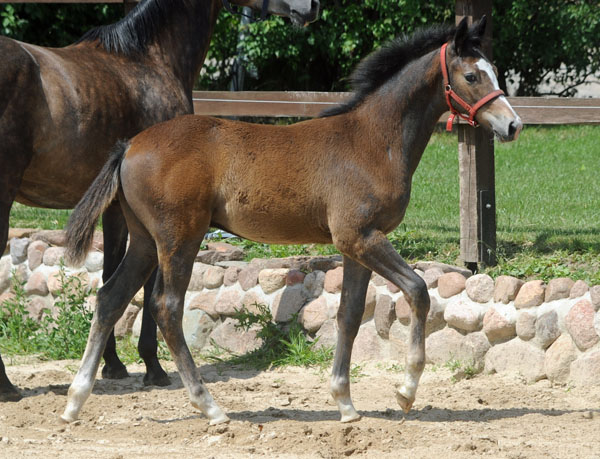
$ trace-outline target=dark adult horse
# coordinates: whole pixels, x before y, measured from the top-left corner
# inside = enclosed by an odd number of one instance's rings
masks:
[[[0,140],[0,254],[4,251],[7,241],[10,209],[14,201],[33,206],[52,208],[73,208],[107,160],[109,152],[118,139],[127,139],[152,125],[192,111],[192,89],[205,57],[217,15],[221,7],[221,0],[144,0],[118,23],[91,30],[76,43],[61,49],[40,47],[0,37]],[[125,253],[127,230],[122,214],[117,203],[107,207],[103,220],[105,254],[104,281],[113,273]],[[319,0],[230,0],[235,4],[274,14],[290,17],[294,23],[301,25],[317,19]],[[147,367],[146,384],[168,384],[168,378],[156,358],[156,327],[149,313],[145,315],[139,349]],[[125,377],[128,373],[116,355],[114,335],[110,336],[105,355],[104,377]],[[8,379],[0,356],[0,400],[18,400],[21,396]]]
[[[485,18],[469,29],[466,24],[433,27],[394,42],[362,61],[354,75],[356,94],[350,102],[320,118],[285,127],[251,124],[198,116],[185,116],[154,126],[118,147],[73,213],[67,229],[68,258],[82,262],[91,243],[94,225],[105,207],[118,195],[131,236],[126,258],[98,293],[96,310],[82,364],[68,392],[68,403],[62,418],[68,422],[75,420],[92,389],[101,354],[112,327],[134,294],[158,265],[158,274],[149,307],[166,340],[194,406],[199,408],[213,424],[229,419],[212,398],[199,377],[182,332],[183,301],[197,251],[208,226],[220,227],[248,239],[272,243],[333,243],[343,255],[344,272],[340,306],[337,318],[339,333],[330,389],[345,422],[359,418],[350,398],[349,370],[352,345],[361,322],[368,283],[373,271],[400,287],[411,306],[411,323],[404,383],[395,396],[404,410],[411,409],[425,361],[425,324],[430,302],[425,283],[395,251],[385,236],[401,222],[409,201],[412,176],[441,114],[457,99],[461,115],[467,108],[473,119],[505,142],[516,138],[523,124],[499,89],[493,68],[478,48],[485,26]]]

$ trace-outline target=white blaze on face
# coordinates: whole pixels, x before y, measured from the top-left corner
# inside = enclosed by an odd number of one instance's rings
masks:
[[[499,90],[499,84],[495,73],[492,66],[489,62],[484,59],[479,59],[476,63],[476,65],[479,69],[483,73],[487,74],[494,87],[494,90]],[[499,99],[509,108],[515,119],[520,119],[516,113],[506,99],[505,96],[500,96]]]

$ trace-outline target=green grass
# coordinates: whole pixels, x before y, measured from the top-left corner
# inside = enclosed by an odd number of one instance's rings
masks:
[[[553,277],[567,276],[594,284],[600,284],[600,181],[597,174],[600,169],[600,126],[573,126],[547,127],[527,126],[517,141],[504,144],[496,143],[496,196],[498,235],[498,267],[487,270],[491,275],[508,274],[524,278],[538,278],[546,280]],[[389,237],[395,247],[408,261],[425,260],[459,263],[459,184],[456,134],[435,133],[413,178],[411,201],[403,222]],[[64,227],[69,211],[49,211],[29,208],[16,204],[11,214],[11,226],[54,228]],[[290,246],[259,244],[241,240],[248,259],[259,257],[281,257],[295,255],[319,255],[337,253],[333,247],[314,245]]]

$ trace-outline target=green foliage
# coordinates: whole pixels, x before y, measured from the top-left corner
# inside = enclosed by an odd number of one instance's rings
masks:
[[[55,302],[56,314],[52,315],[49,310],[45,310],[43,318],[39,324],[30,317],[27,310],[28,300],[23,291],[23,284],[13,279],[13,289],[15,293],[15,297],[4,302],[0,311],[0,345],[3,353],[16,354],[24,354],[35,353],[47,359],[80,359],[84,352],[89,332],[92,314],[85,306],[85,302],[90,293],[77,276],[67,276],[62,265],[59,271],[61,286]]]
[[[258,328],[257,337],[261,339],[262,343],[260,347],[243,355],[233,355],[213,344],[214,351],[204,355],[205,360],[217,362],[225,362],[230,364],[259,369],[282,366],[297,366],[326,368],[334,357],[332,348],[316,348],[318,340],[310,341],[305,334],[295,314],[290,322],[284,325],[275,323],[268,307],[262,304],[254,304],[259,312],[251,312],[245,309],[240,310],[232,317],[238,321],[236,327],[247,331],[251,328]],[[223,357],[224,354],[230,355]]]
[[[37,347],[36,335],[41,326],[30,317],[27,307],[28,302],[24,290],[24,282],[20,281],[13,271],[12,282],[12,289],[15,296],[4,301],[0,306],[0,348],[2,348],[2,353],[17,354],[29,354],[37,351]]]

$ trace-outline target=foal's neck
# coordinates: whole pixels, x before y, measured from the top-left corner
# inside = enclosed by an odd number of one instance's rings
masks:
[[[221,0],[196,0],[192,1],[178,0],[182,4],[177,8],[171,8],[165,13],[169,15],[167,24],[157,35],[149,48],[149,56],[153,59],[165,64],[173,70],[175,76],[183,85],[186,92],[191,95],[194,83],[200,71],[207,53],[211,37],[221,6]]]
[[[367,99],[360,109],[361,115],[368,117],[370,123],[374,123],[381,137],[387,144],[387,148],[393,151],[401,153],[402,169],[408,172],[410,178],[414,173],[426,146],[439,119],[446,109],[442,86],[442,77],[440,67],[439,50],[436,50],[410,63],[398,74],[392,78]]]

